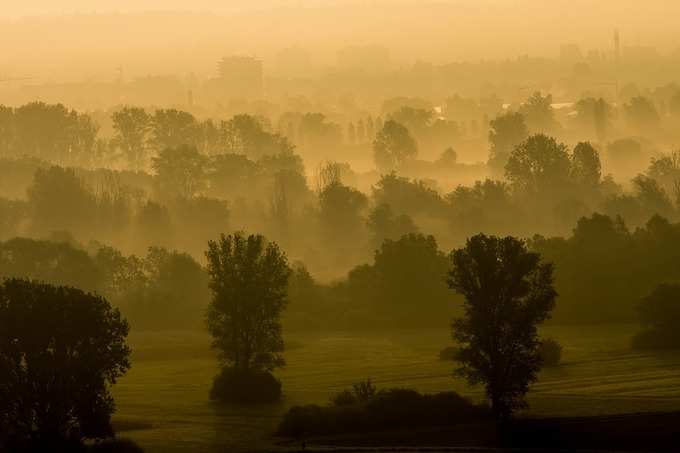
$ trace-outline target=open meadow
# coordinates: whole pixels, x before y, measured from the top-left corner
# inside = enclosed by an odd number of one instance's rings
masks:
[[[427,392],[454,390],[478,400],[481,396],[480,389],[470,388],[459,379],[452,377],[453,363],[438,360],[439,351],[450,344],[447,328],[376,333],[336,332],[287,334],[287,367],[277,374],[283,382],[284,400],[280,404],[249,407],[238,406],[220,407],[209,402],[208,393],[217,365],[209,346],[209,336],[199,332],[132,332],[130,341],[134,349],[132,370],[113,388],[118,410],[114,418],[121,436],[134,439],[149,452],[190,451],[233,451],[269,448],[276,440],[272,434],[281,416],[290,405],[326,402],[330,394],[364,378],[371,378],[378,387],[410,387]],[[524,416],[573,416],[673,410],[680,410],[680,356],[676,353],[640,353],[629,350],[629,341],[637,326],[585,326],[579,327],[547,327],[542,333],[560,341],[564,347],[562,366],[543,371],[530,393],[531,408]]]

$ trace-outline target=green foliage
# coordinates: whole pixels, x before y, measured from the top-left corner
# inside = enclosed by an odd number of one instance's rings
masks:
[[[449,275],[448,285],[465,297],[463,316],[455,319],[452,324],[454,340],[460,345],[459,366],[457,373],[467,378],[470,384],[484,384],[487,396],[496,415],[502,418],[509,416],[514,409],[526,406],[524,398],[530,384],[535,381],[541,365],[537,325],[550,317],[557,294],[553,288],[552,265],[542,263],[539,254],[528,251],[525,243],[512,237],[500,238],[481,234],[468,239],[465,248],[452,251],[451,258],[453,267]]]
[[[260,235],[251,235],[247,237],[240,233],[227,236],[223,235],[216,241],[210,241],[206,255],[211,288],[213,295],[207,314],[208,329],[213,338],[212,347],[218,350],[220,360],[224,366],[232,367],[239,372],[270,371],[285,364],[282,354],[284,347],[281,331],[280,316],[288,301],[287,292],[290,271],[286,257],[275,243],[269,243]]]
[[[0,424],[8,426],[15,439],[29,440],[43,446],[53,446],[72,438],[103,438],[113,435],[110,420],[115,405],[108,388],[129,369],[130,350],[126,343],[129,327],[117,309],[113,309],[105,299],[68,287],[59,287],[22,280],[5,280],[0,287]]]

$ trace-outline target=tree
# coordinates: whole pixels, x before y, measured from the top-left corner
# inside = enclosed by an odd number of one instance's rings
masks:
[[[31,213],[33,230],[39,233],[44,233],[54,231],[68,231],[75,234],[90,234],[95,221],[96,200],[94,195],[86,185],[82,178],[77,175],[74,169],[52,166],[47,168],[40,168],[36,170],[31,186],[27,189],[29,208]]]
[[[539,350],[540,342],[537,332],[537,325],[550,317],[557,294],[553,287],[553,268],[551,264],[543,263],[539,254],[528,251],[525,243],[510,236],[502,238],[480,234],[468,239],[465,247],[452,252],[450,256],[453,266],[448,279],[448,286],[464,296],[464,315],[452,322],[453,337],[460,347],[458,374],[465,377],[472,384],[484,384],[487,397],[490,401],[495,414],[502,419],[511,415],[514,409],[526,406],[525,397],[531,383],[535,381],[541,365]]]
[[[163,197],[168,197],[177,196],[185,198],[190,198],[196,195],[204,188],[206,181],[206,167],[208,161],[206,157],[200,154],[196,148],[192,146],[183,145],[175,148],[166,148],[159,155],[153,159],[153,167],[156,173],[159,191]]]
[[[660,117],[655,106],[651,100],[641,96],[631,98],[628,104],[624,104],[624,112],[631,126],[635,127],[643,131],[646,129],[652,128],[658,125],[660,121]]]
[[[280,317],[288,301],[287,292],[290,271],[286,256],[275,243],[267,242],[262,235],[250,235],[246,237],[240,233],[227,236],[223,235],[216,241],[209,241],[206,255],[208,263],[207,267],[213,296],[207,312],[208,329],[213,338],[212,347],[218,350],[218,357],[224,369],[232,369],[243,375],[269,372],[285,364],[282,354],[284,347]]]
[[[491,146],[489,157],[489,166],[497,172],[501,172],[505,165],[513,149],[528,137],[528,130],[523,115],[516,112],[508,112],[498,116],[490,122],[490,127],[488,140]]]
[[[283,154],[293,154],[294,147],[287,138],[278,134],[273,134],[266,131],[263,125],[263,120],[253,116],[244,114],[235,116],[228,121],[222,123],[220,127],[221,140],[227,153],[243,154],[252,159],[259,159],[265,156]]]
[[[150,126],[151,118],[143,108],[131,107],[124,107],[124,108],[112,114],[113,126],[115,133],[113,141],[123,152],[127,159],[127,163],[133,170],[138,171],[144,167],[147,137]]]
[[[417,233],[419,230],[411,218],[407,214],[395,215],[390,205],[383,203],[376,206],[369,214],[367,222],[368,227],[372,234],[371,241],[371,245],[375,250],[382,245],[386,239],[396,240],[409,233]]]
[[[680,320],[680,284],[661,284],[642,300],[638,307],[639,320],[644,330],[635,336],[633,340],[633,346],[640,349],[680,349],[680,333],[677,327]]]
[[[18,442],[29,442],[40,451],[57,450],[60,443],[68,440],[79,441],[85,438],[103,438],[113,435],[110,419],[115,407],[108,388],[130,368],[129,356],[131,352],[125,341],[130,327],[117,311],[102,297],[85,293],[78,289],[38,283],[17,279],[5,280],[0,287],[0,424],[4,423]]]
[[[580,99],[575,106],[577,114],[577,120],[584,128],[589,129],[594,132],[595,136],[599,142],[603,142],[606,138],[611,119],[612,111],[612,107],[602,98],[591,98]]]
[[[571,159],[571,175],[574,181],[580,186],[585,187],[590,189],[595,188],[600,184],[601,176],[601,164],[598,152],[592,146],[589,142],[580,142],[575,146]]]
[[[325,236],[328,240],[332,240],[337,244],[346,244],[354,241],[361,235],[364,224],[362,215],[368,203],[367,197],[362,192],[338,182],[334,182],[325,187],[319,195],[319,220]]]
[[[156,111],[151,120],[152,139],[151,141],[157,151],[169,148],[179,147],[183,145],[191,145],[195,146],[199,144],[200,128],[194,116],[187,112],[181,111],[174,109],[162,109]]]
[[[410,233],[394,240],[386,239],[375,252],[373,269],[376,277],[374,283],[377,293],[376,302],[380,304],[376,312],[376,316],[387,317],[377,313],[389,313],[392,322],[401,327],[407,327],[415,325],[436,325],[443,316],[447,318],[448,294],[445,281],[448,266],[445,254],[440,251],[434,236],[415,233]]]
[[[550,133],[555,129],[556,125],[552,104],[553,100],[551,95],[542,96],[540,92],[535,92],[532,96],[528,98],[526,102],[522,104],[519,111],[525,118],[529,130],[533,133]]]
[[[553,138],[543,134],[538,134],[531,136],[521,143],[512,151],[505,168],[505,174],[514,189],[524,193],[533,195],[553,193],[564,188],[564,184],[569,181],[570,161],[566,146],[558,142]]]
[[[418,150],[417,144],[406,127],[392,120],[388,120],[379,131],[373,144],[375,165],[382,171],[393,171],[408,161],[416,157]]]

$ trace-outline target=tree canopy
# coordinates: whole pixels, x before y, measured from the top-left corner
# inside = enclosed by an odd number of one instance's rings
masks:
[[[12,278],[0,284],[0,423],[10,427],[16,442],[30,441],[44,448],[55,448],[61,441],[108,437],[113,434],[110,419],[115,407],[109,389],[130,367],[130,349],[126,343],[128,324],[104,298],[70,287],[56,286]]]
[[[460,347],[458,373],[466,378],[472,384],[484,384],[487,397],[496,415],[501,418],[509,416],[514,409],[524,407],[526,403],[524,398],[530,384],[536,380],[541,364],[537,326],[550,317],[557,294],[553,287],[553,265],[541,262],[540,254],[528,251],[525,243],[510,236],[502,238],[480,234],[469,239],[464,248],[454,250],[451,254],[452,267],[448,281],[450,287],[465,297],[463,316],[455,319],[452,325],[454,339]]]

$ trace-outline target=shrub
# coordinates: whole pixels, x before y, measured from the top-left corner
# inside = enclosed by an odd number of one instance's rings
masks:
[[[377,389],[370,379],[353,384],[353,392],[356,398],[360,402],[367,402],[374,397],[377,393]]]
[[[562,352],[562,347],[559,342],[551,338],[543,340],[539,349],[539,352],[543,366],[548,367],[553,367],[559,365],[561,360]]]
[[[345,406],[352,405],[357,403],[357,399],[352,391],[346,389],[337,393],[331,397],[331,404],[335,406]]]
[[[680,284],[660,284],[637,306],[641,325],[643,330],[634,337],[632,343],[633,348],[640,349],[680,349],[680,331],[677,327],[680,317]]]
[[[378,394],[377,388],[369,378],[367,380],[358,382],[352,385],[352,389],[345,389],[337,393],[331,397],[331,404],[334,406],[346,406],[361,403],[366,403]]]
[[[90,447],[87,451],[94,453],[143,453],[144,450],[133,441],[128,439],[111,439],[96,443]]]
[[[243,371],[230,367],[224,367],[214,380],[210,395],[211,400],[222,402],[251,403],[256,403],[271,402],[279,400],[281,396],[281,383],[269,371]]]
[[[364,402],[358,401],[353,393],[346,390],[355,400],[355,404],[331,405],[324,407],[313,405],[292,407],[284,416],[278,428],[278,434],[295,437],[310,435],[322,435],[391,429],[396,427],[441,426],[457,422],[467,422],[472,419],[486,417],[489,413],[487,408],[475,405],[454,392],[449,392],[434,394],[421,394],[415,390],[398,388],[379,391]]]
[[[458,356],[461,350],[457,347],[451,346],[445,348],[440,351],[439,355],[439,359],[443,361],[454,361],[458,360]]]

